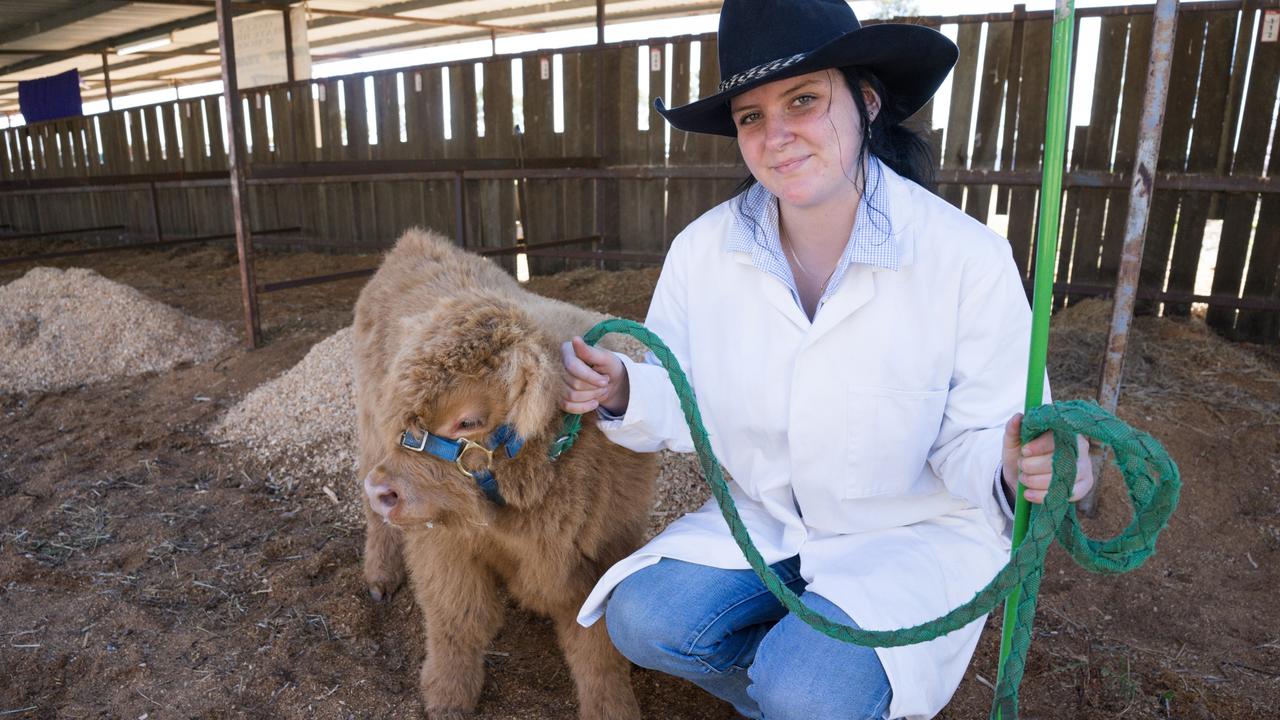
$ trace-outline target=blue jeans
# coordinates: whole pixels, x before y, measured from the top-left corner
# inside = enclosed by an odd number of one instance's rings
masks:
[[[621,653],[637,665],[684,678],[732,704],[743,716],[770,720],[877,719],[885,716],[892,695],[888,679],[874,650],[834,640],[813,629],[786,611],[751,570],[725,570],[664,558],[658,563],[636,572],[617,586],[608,602],[605,621],[612,640]],[[799,576],[799,558],[792,558],[771,566],[806,605],[834,620],[853,625],[849,617],[827,599],[814,593],[803,593],[805,582]]]

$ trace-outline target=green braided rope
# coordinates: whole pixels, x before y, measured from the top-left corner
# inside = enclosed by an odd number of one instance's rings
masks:
[[[639,323],[615,318],[598,323],[583,338],[592,346],[605,334],[616,332],[632,336],[650,348],[667,371],[681,404],[706,480],[739,547],[758,576],[787,609],[815,629],[832,638],[862,646],[895,647],[929,641],[963,627],[992,611],[1018,586],[1021,593],[1011,651],[1000,672],[990,717],[1014,720],[1017,716],[1018,690],[1024,671],[1046,551],[1056,537],[1079,566],[1096,573],[1125,573],[1138,567],[1153,553],[1156,539],[1176,507],[1181,486],[1177,467],[1156,439],[1132,428],[1093,403],[1072,400],[1034,408],[1023,417],[1022,436],[1025,442],[1049,430],[1054,433],[1053,478],[1043,505],[1033,507],[1026,539],[1014,550],[1010,562],[969,601],[938,618],[915,626],[894,630],[867,630],[834,622],[805,606],[764,561],[750,538],[731,497],[719,463],[714,454],[692,390],[675,357],[661,340]],[[1124,532],[1106,541],[1096,541],[1083,534],[1069,498],[1077,464],[1076,433],[1085,435],[1112,447],[1136,513]],[[552,446],[551,455],[556,458],[571,446],[581,427],[581,415],[566,415],[562,437]]]

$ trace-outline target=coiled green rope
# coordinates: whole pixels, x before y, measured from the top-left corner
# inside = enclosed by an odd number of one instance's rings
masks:
[[[681,404],[705,478],[739,547],[758,576],[786,608],[816,630],[841,641],[872,647],[895,647],[929,641],[960,628],[991,612],[1018,586],[1024,601],[1019,605],[1012,649],[1000,673],[990,717],[1011,720],[1017,717],[1018,689],[1024,672],[1046,551],[1056,537],[1079,566],[1096,573],[1122,573],[1135,569],[1154,553],[1156,539],[1176,507],[1181,486],[1177,467],[1156,439],[1132,428],[1091,402],[1069,401],[1034,408],[1025,415],[1021,431],[1024,443],[1048,430],[1054,433],[1053,478],[1043,505],[1032,508],[1028,534],[1002,570],[969,601],[941,617],[915,626],[894,630],[866,630],[834,622],[805,606],[763,560],[750,538],[731,497],[719,463],[714,454],[692,390],[679,364],[664,343],[644,326],[628,320],[614,319],[600,322],[583,337],[592,346],[604,335],[613,332],[630,335],[649,347],[667,371]],[[1127,528],[1114,538],[1100,542],[1083,535],[1073,506],[1069,501],[1077,463],[1075,433],[1083,434],[1112,447],[1136,513]],[[581,415],[567,415],[561,437],[550,450],[553,459],[571,447],[581,427]]]

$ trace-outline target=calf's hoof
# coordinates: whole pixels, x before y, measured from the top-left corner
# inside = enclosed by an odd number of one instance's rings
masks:
[[[403,573],[379,572],[372,572],[366,571],[365,576],[367,586],[372,602],[381,603],[389,599],[403,583],[405,578]]]
[[[472,716],[472,712],[458,708],[437,708],[427,707],[427,714],[428,720],[464,720]]]
[[[641,715],[637,702],[632,698],[606,705],[598,705],[594,707],[583,707],[580,711],[579,720],[641,720]]]

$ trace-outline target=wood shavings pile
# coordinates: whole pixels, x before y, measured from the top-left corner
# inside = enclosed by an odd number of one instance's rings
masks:
[[[1122,375],[1120,404],[1160,405],[1176,395],[1202,398],[1218,409],[1229,406],[1256,413],[1264,423],[1280,419],[1280,401],[1275,372],[1257,353],[1221,338],[1198,317],[1158,317],[1143,315],[1132,318]],[[1113,306],[1110,299],[1081,300],[1054,314],[1051,321],[1048,366],[1055,399],[1096,398]]]
[[[256,459],[268,467],[276,480],[303,480],[313,477],[354,477],[356,458],[356,432],[352,361],[353,351],[352,328],[346,327],[315,345],[299,363],[285,373],[253,390],[214,426],[211,433],[216,439],[240,443],[248,447]]]
[[[38,267],[0,288],[0,393],[45,391],[170,369],[181,364],[208,361],[235,340],[218,322],[194,318],[149,298],[131,287],[107,279],[92,270],[77,268],[61,269]]]

